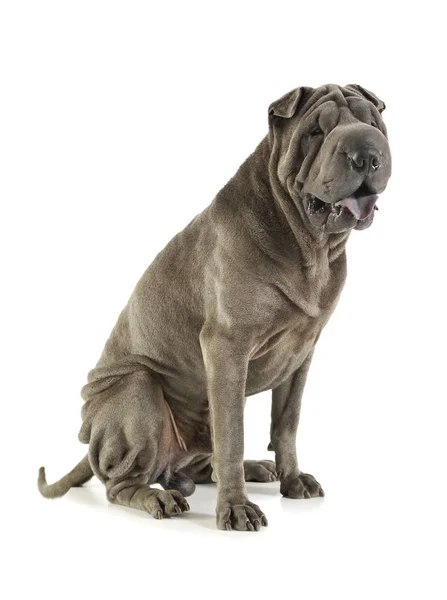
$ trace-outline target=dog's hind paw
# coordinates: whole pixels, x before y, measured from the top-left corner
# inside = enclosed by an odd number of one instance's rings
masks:
[[[256,461],[254,460],[244,460],[244,467],[245,481],[250,482],[270,482],[277,481],[276,465],[273,461],[265,460]]]
[[[150,513],[154,518],[159,519],[166,517],[174,516],[182,513],[190,510],[190,508],[188,503],[181,493],[176,490],[153,490],[155,494],[148,495],[144,501],[144,510]]]
[[[113,499],[109,495],[109,498],[112,503],[138,509],[147,512],[157,519],[178,515],[189,510],[190,508],[188,503],[181,493],[176,490],[161,490],[144,485],[140,485],[137,489],[133,488],[125,488],[120,490]]]

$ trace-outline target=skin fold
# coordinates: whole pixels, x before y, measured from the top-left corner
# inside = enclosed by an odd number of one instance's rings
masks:
[[[364,229],[373,223],[376,198],[385,188],[391,173],[391,159],[386,130],[381,115],[385,105],[372,93],[358,85],[327,85],[317,88],[299,87],[269,105],[269,132],[208,207],[167,244],[144,273],[112,331],[101,356],[81,392],[84,402],[79,440],[88,445],[88,454],[70,473],[54,484],[47,484],[43,467],[39,473],[39,489],[46,498],[60,497],[74,485],[83,485],[94,473],[104,484],[109,502],[144,510],[157,518],[179,514],[190,508],[184,497],[193,494],[196,484],[216,481],[218,486],[217,525],[220,529],[258,530],[268,522],[261,509],[248,498],[245,481],[280,481],[280,493],[291,498],[307,498],[324,495],[314,476],[300,472],[296,452],[296,437],[303,391],[316,342],[336,305],[346,278],[346,245],[351,229]],[[272,389],[271,431],[269,449],[275,452],[275,461],[244,461],[244,408],[246,396]],[[151,486],[160,482],[163,490]]]

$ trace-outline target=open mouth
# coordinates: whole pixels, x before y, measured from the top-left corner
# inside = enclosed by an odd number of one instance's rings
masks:
[[[365,194],[363,190],[357,190],[361,193],[356,193],[348,197],[332,203],[324,201],[313,195],[308,196],[307,201],[307,210],[309,214],[335,213],[337,216],[342,214],[345,210],[350,213],[358,220],[362,221],[368,219],[374,210],[378,210],[376,203],[378,199],[378,195],[374,194]]]
[[[374,194],[370,195],[364,196],[351,196],[345,199],[336,202],[334,206],[337,207],[345,208],[351,212],[357,220],[364,220],[368,218],[374,210],[378,210],[376,204],[378,196]]]

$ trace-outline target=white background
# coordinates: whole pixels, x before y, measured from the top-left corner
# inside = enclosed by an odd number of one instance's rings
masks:
[[[445,34],[440,2],[202,2],[2,1],[0,5],[0,158],[2,293],[2,542],[5,572],[0,584],[7,597],[83,598],[178,597],[186,598],[293,597],[353,599],[446,598],[446,292],[446,189]],[[267,132],[267,105],[293,87],[329,83],[358,83],[374,91],[388,104],[385,114],[394,161],[394,173],[370,230],[353,233],[348,245],[349,276],[342,298],[319,343],[305,394],[298,444],[301,467],[321,480],[327,498],[304,501],[281,499],[278,484],[248,484],[250,495],[266,512],[271,525],[257,534],[217,532],[214,521],[215,487],[203,486],[190,498],[191,514],[159,523],[142,513],[107,504],[102,487],[97,480],[57,501],[42,500],[35,489],[38,466],[45,464],[50,482],[67,472],[86,452],[76,439],[80,423],[80,391],[136,281],[158,251],[208,203]],[[268,458],[269,393],[249,399],[246,412],[246,455],[251,458]]]

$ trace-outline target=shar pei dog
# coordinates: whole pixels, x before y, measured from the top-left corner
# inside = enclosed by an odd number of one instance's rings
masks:
[[[318,480],[300,470],[295,449],[302,395],[315,346],[337,303],[346,278],[346,245],[351,231],[367,229],[373,222],[378,196],[385,188],[391,173],[391,159],[386,129],[381,114],[385,105],[375,94],[358,85],[328,85],[314,88],[300,86],[269,105],[267,135],[210,204],[158,254],[135,287],[81,393],[84,402],[79,440],[88,446],[88,453],[72,471],[53,484],[47,484],[43,466],[39,472],[38,487],[44,497],[55,498],[96,475],[104,485],[109,502],[146,511],[157,519],[182,513],[190,508],[184,497],[192,495],[196,484],[217,482],[217,528],[256,531],[268,522],[263,512],[247,495],[245,481],[279,481],[282,496],[301,499],[324,495]],[[275,453],[275,461],[244,460],[244,407],[246,397],[272,389],[271,427],[268,449]]]

